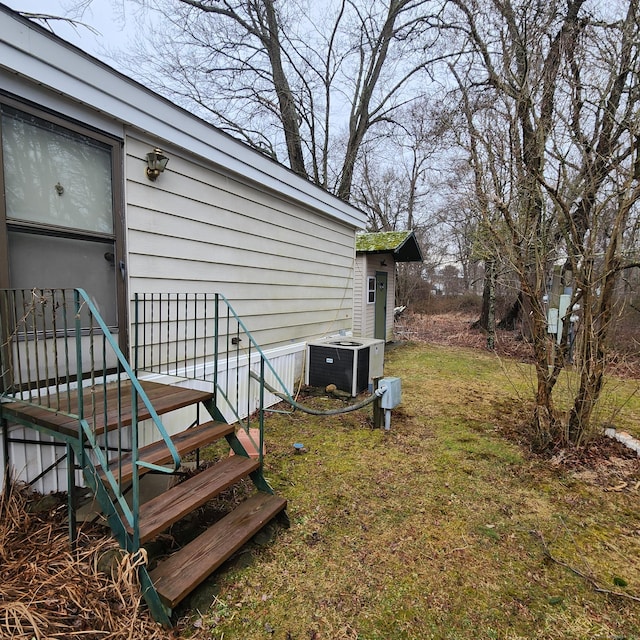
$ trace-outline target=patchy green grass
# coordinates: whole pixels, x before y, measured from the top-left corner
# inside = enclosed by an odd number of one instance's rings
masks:
[[[345,638],[368,640],[419,639],[640,639],[640,583],[640,525],[637,518],[639,461],[626,459],[616,466],[615,448],[601,469],[568,466],[534,457],[508,437],[530,392],[531,367],[470,350],[410,344],[388,350],[384,373],[402,377],[403,403],[393,414],[390,433],[371,429],[368,410],[325,419],[304,414],[271,414],[267,420],[266,474],[277,493],[287,498],[291,528],[277,529],[271,543],[252,547],[252,563],[230,563],[213,577],[217,594],[192,617],[193,636],[221,639],[327,640]],[[622,421],[626,429],[640,431],[637,395],[631,383],[617,382],[611,384],[608,414]],[[334,407],[339,401],[321,397],[303,400],[315,406]],[[308,452],[294,454],[293,442],[303,442]],[[612,408],[627,397],[627,404],[616,414]]]

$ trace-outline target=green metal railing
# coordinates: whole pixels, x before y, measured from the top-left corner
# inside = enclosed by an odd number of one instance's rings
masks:
[[[211,385],[214,395],[213,407],[217,418],[231,423],[237,421],[252,441],[258,452],[261,468],[264,436],[264,417],[266,405],[266,388],[276,389],[285,397],[291,399],[290,393],[278,374],[225,296],[218,293],[157,293],[134,295],[132,315],[134,319],[133,350],[134,367],[136,375],[148,373]],[[259,430],[259,442],[253,441],[250,430],[253,425]]]
[[[70,446],[78,459],[88,483],[96,494],[122,546],[131,551],[138,550],[139,468],[143,467],[170,474],[179,467],[180,458],[162,423],[129,363],[90,297],[81,289],[0,290],[0,400],[34,406],[56,415],[69,417],[69,431],[74,424],[78,433],[72,438],[66,429],[70,492],[73,486],[74,474]],[[141,406],[147,412],[154,427],[170,451],[173,464],[165,467],[138,460],[138,417]],[[123,480],[123,457],[131,456],[133,474],[130,482]],[[118,511],[134,533],[129,537],[119,517]],[[124,497],[131,487],[131,507]],[[122,415],[131,416],[123,421]]]
[[[210,387],[214,398],[205,406],[213,418],[231,423],[236,420],[251,438],[250,427],[258,422],[259,442],[252,441],[259,454],[260,466],[250,477],[260,490],[272,491],[262,474],[266,393],[277,393],[276,401],[290,396],[282,380],[225,297],[220,294],[137,294],[133,305],[133,368],[117,344],[117,330],[105,323],[92,299],[81,289],[0,289],[0,404],[0,417],[5,455],[8,451],[8,420],[34,428],[66,442],[66,453],[52,467],[67,459],[67,478],[69,490],[69,527],[72,541],[75,535],[75,507],[73,494],[77,460],[87,483],[96,496],[120,545],[132,553],[139,551],[139,479],[142,468],[171,474],[180,467],[180,456],[149,399],[138,376],[148,374],[170,378],[164,382]],[[167,467],[139,461],[138,432],[141,416],[146,419],[169,450],[172,464]],[[168,626],[170,614],[160,600],[145,566],[138,568],[143,594],[155,618]],[[236,453],[247,454],[234,434],[226,437]],[[132,466],[131,481],[125,479],[125,458]],[[34,407],[48,415],[47,419],[35,420]],[[16,404],[30,411],[15,411]],[[130,502],[124,499],[130,488]]]

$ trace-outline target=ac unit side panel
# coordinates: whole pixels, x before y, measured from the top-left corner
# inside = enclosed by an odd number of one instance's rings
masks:
[[[370,380],[384,376],[384,360],[385,344],[383,340],[377,340],[370,345],[369,349],[370,353],[369,366],[369,376]]]
[[[354,396],[363,391],[368,389],[369,379],[370,349],[369,347],[365,347],[357,351],[357,366],[355,383],[355,387],[352,392]]]

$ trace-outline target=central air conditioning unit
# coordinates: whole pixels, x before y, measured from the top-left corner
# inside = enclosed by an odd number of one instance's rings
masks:
[[[333,337],[307,343],[306,367],[306,384],[315,387],[325,387],[330,384],[335,384],[338,389],[349,393],[354,397],[363,391],[367,390],[373,379],[383,377],[384,359],[384,340],[374,339],[343,337]]]

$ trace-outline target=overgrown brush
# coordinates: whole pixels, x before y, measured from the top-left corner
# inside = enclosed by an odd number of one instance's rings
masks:
[[[47,512],[29,513],[30,493],[25,489],[16,485],[7,487],[0,497],[0,637],[21,640],[43,639],[88,640],[156,640],[175,637],[157,625],[142,604],[136,569],[137,564],[147,560],[143,555],[119,554],[110,576],[98,570],[99,559],[116,546],[114,540],[92,527],[80,531],[75,551],[71,549],[64,519],[55,508]]]

